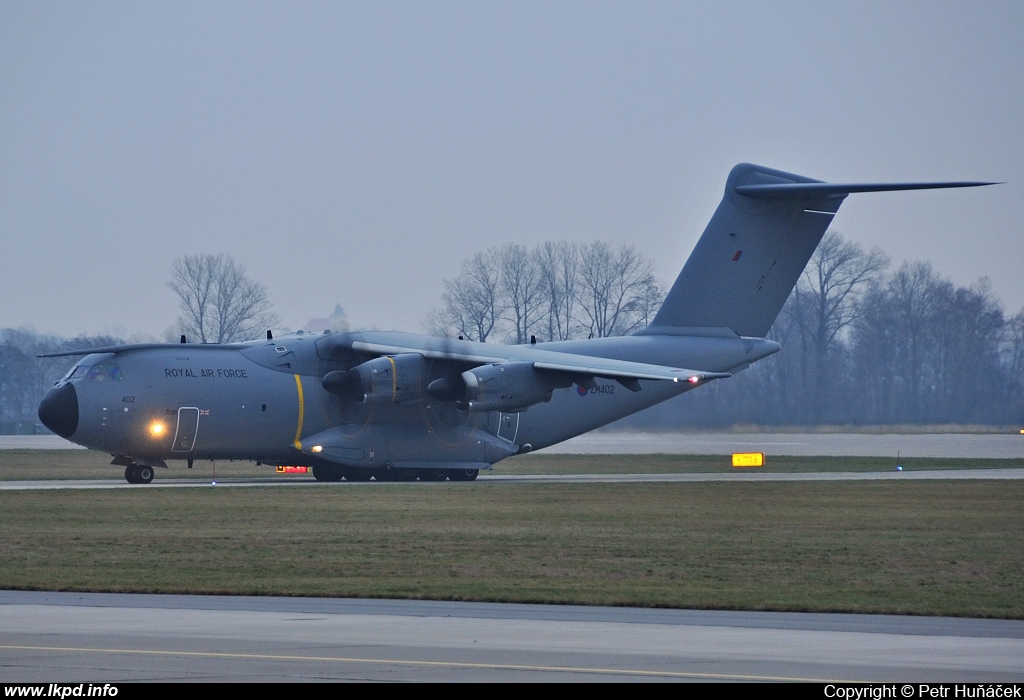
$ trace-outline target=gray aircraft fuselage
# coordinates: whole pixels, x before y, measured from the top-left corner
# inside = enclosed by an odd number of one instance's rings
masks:
[[[49,392],[39,407],[40,420],[54,432],[87,448],[110,453],[131,482],[149,482],[153,466],[165,466],[166,460],[245,459],[272,465],[310,465],[322,480],[384,478],[469,479],[504,458],[555,444],[736,372],[780,350],[779,344],[764,337],[848,192],[971,186],[984,183],[941,183],[838,185],[742,163],[729,175],[724,198],[651,325],[633,336],[506,346],[394,332],[308,333],[228,345],[150,343],[53,354],[85,355]]]
[[[308,464],[310,455],[300,454],[308,437],[339,426],[355,427],[353,441],[367,467],[395,461],[460,461],[493,463],[529,444],[534,450],[554,444],[695,388],[691,382],[644,381],[642,390],[634,393],[612,379],[597,379],[592,387],[572,386],[553,390],[551,399],[522,410],[474,412],[462,411],[423,392],[416,399],[401,403],[357,401],[345,402],[323,388],[322,377],[344,365],[317,355],[318,340],[339,338],[387,343],[400,342],[428,347],[436,339],[408,334],[369,332],[344,334],[303,334],[231,347],[189,344],[91,354],[84,357],[54,391],[70,385],[78,408],[77,425],[57,426],[59,433],[90,449],[153,460],[182,459],[246,459],[272,464]],[[528,357],[535,348],[609,357],[627,356],[655,364],[684,364],[724,373],[778,351],[778,344],[764,339],[639,337],[640,348],[623,343],[624,337],[542,344],[522,347]],[[491,454],[450,444],[450,440],[481,439],[496,452]],[[416,459],[413,450],[422,450],[424,441],[445,459]],[[489,348],[516,358],[516,346]],[[476,345],[467,341],[446,341],[446,347]],[[440,360],[437,376],[451,374]]]

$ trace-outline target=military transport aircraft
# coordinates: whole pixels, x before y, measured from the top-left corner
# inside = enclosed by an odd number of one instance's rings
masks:
[[[470,480],[502,459],[558,443],[715,380],[725,378],[780,350],[779,344],[765,337],[844,198],[850,193],[977,186],[992,183],[831,184],[759,166],[741,163],[730,172],[722,201],[650,326],[630,336],[507,346],[394,332],[300,332],[285,337],[231,344],[134,344],[44,355],[84,356],[47,394],[38,408],[41,421],[56,434],[89,448],[111,454],[130,483],[148,483],[167,460],[234,459],[273,465],[307,465],[318,480]]]

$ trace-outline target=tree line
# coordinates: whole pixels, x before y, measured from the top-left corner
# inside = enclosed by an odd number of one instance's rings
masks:
[[[430,333],[447,337],[459,336],[481,342],[526,343],[533,337],[541,341],[627,335],[648,325],[665,296],[654,276],[652,261],[627,244],[617,248],[605,242],[586,243],[546,242],[531,249],[512,244],[478,253],[463,262],[458,276],[444,281],[441,308],[432,313],[427,325]]]
[[[120,338],[104,335],[82,335],[69,339],[51,335],[40,334],[30,329],[9,329],[0,329],[0,433],[34,433],[37,421],[36,412],[39,403],[46,392],[70,367],[74,358],[38,358],[39,354],[90,347],[99,347],[123,342]]]
[[[739,423],[774,425],[971,423],[997,425],[1024,423],[1024,310],[1008,318],[985,279],[969,287],[957,286],[924,262],[906,262],[893,272],[887,255],[878,249],[865,250],[831,229],[823,238],[767,337],[781,343],[783,350],[731,378],[624,420],[633,426],[721,426]],[[542,341],[630,334],[648,324],[663,300],[665,287],[654,278],[652,261],[628,245],[617,248],[602,242],[580,244],[546,242],[532,249],[517,245],[493,248],[465,260],[457,277],[445,280],[441,308],[430,317],[430,332],[488,342],[525,343],[533,336]]]
[[[985,278],[970,286],[958,286],[923,261],[906,262],[891,271],[886,256],[879,250],[865,251],[831,230],[821,243],[768,335],[782,344],[782,351],[725,380],[636,417],[637,425],[687,425],[705,427],[745,424],[780,426],[934,424],[1024,425],[1024,309],[1009,317]]]

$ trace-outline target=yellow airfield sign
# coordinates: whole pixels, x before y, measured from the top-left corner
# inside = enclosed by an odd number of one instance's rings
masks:
[[[751,453],[734,453],[732,456],[732,467],[762,467],[764,464],[764,454],[760,452],[753,452]]]

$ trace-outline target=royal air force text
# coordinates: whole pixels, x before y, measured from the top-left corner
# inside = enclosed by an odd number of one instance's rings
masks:
[[[247,369],[202,369],[197,371],[190,368],[164,368],[165,377],[172,378],[215,378],[238,379],[248,379],[247,373]]]

